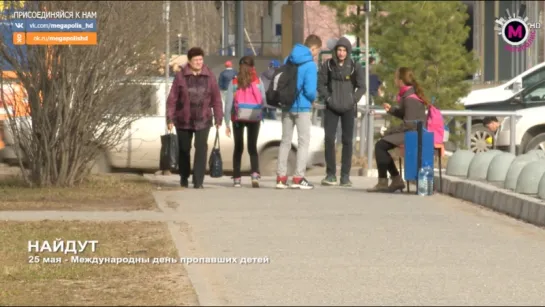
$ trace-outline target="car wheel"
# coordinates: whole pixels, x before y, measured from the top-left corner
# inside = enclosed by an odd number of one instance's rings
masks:
[[[276,176],[277,169],[279,146],[269,147],[262,151],[259,157],[260,161],[260,171],[262,176]],[[296,154],[294,150],[290,150],[288,158],[288,176],[292,176],[295,170],[296,164]]]
[[[545,133],[541,133],[534,137],[529,141],[527,146],[525,148],[525,153],[535,149],[539,149],[545,151]]]
[[[102,152],[97,156],[91,169],[91,174],[99,174],[110,173],[111,171],[111,166],[109,162],[109,160],[106,153]]]
[[[470,149],[476,153],[490,151],[493,147],[493,142],[488,144],[487,140],[489,138],[493,138],[493,136],[489,130],[481,124],[476,124],[472,126],[471,134],[471,138]]]

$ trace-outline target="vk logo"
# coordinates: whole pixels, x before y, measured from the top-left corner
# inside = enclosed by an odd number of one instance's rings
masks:
[[[14,23],[15,27],[18,29],[23,29],[24,27],[24,23]]]

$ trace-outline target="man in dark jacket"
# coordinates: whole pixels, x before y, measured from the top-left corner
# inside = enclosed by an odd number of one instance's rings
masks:
[[[363,68],[361,64],[354,61],[350,58],[352,46],[347,38],[343,37],[338,40],[333,52],[333,57],[322,64],[319,74],[318,81],[318,91],[325,101],[326,107],[324,115],[326,177],[322,181],[322,185],[337,185],[336,168],[335,140],[337,127],[340,119],[341,123],[342,137],[342,146],[341,177],[340,184],[343,186],[352,186],[349,177],[352,159],[354,122],[357,112],[357,102],[361,99],[365,92],[365,76]]]
[[[260,77],[264,87],[265,91],[267,90],[272,79],[275,71],[280,65],[278,60],[272,60],[269,65],[267,71],[263,72]],[[267,107],[264,110],[264,118],[272,119],[275,120],[276,118],[276,109]]]
[[[382,96],[381,94],[381,90],[382,82],[379,77],[376,73],[374,68],[376,60],[372,57],[370,57],[369,60],[370,69],[369,80],[369,93],[371,97],[371,99],[375,100],[377,96]]]
[[[225,99],[225,95],[229,85],[233,79],[237,74],[237,73],[232,67],[232,62],[230,61],[226,61],[225,64],[225,70],[223,70],[220,74],[218,78],[218,85],[220,89],[222,98],[222,101],[226,100]]]

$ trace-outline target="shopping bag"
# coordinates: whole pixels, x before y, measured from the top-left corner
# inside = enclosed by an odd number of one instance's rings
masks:
[[[209,158],[209,166],[210,176],[213,178],[219,178],[223,176],[223,168],[222,159],[220,151],[219,133],[218,129],[216,129],[216,133],[214,145]]]
[[[170,132],[161,136],[161,141],[160,164],[160,170],[165,171],[178,171],[178,159],[179,155],[177,135]]]

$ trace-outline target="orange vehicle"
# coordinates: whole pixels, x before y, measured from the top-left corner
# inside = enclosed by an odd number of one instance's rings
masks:
[[[29,115],[29,109],[27,93],[18,79],[16,73],[12,71],[4,71],[2,74],[0,97],[0,150],[4,149],[5,146],[3,129],[4,125],[4,121],[8,120],[10,115],[14,117],[27,116]]]

